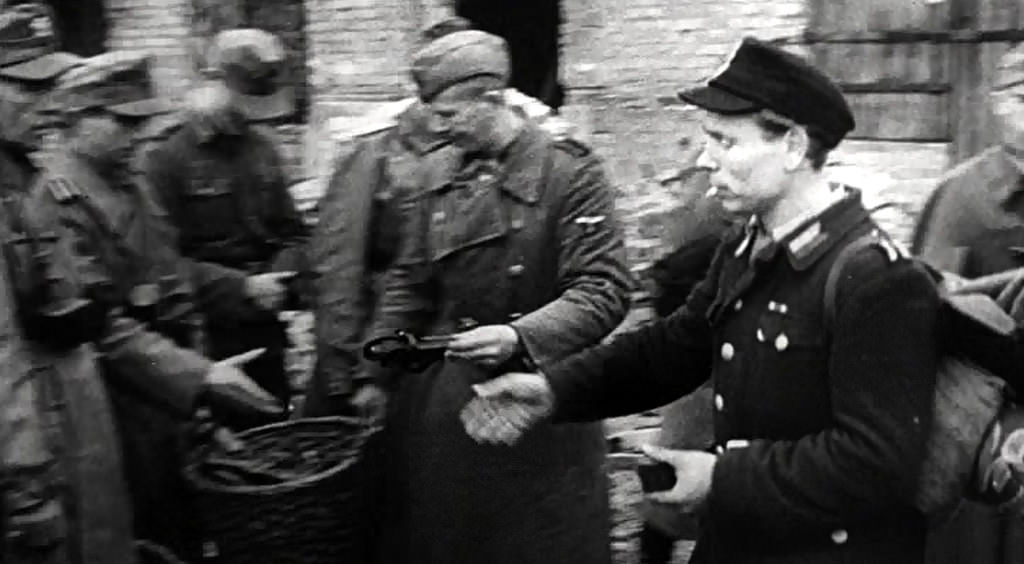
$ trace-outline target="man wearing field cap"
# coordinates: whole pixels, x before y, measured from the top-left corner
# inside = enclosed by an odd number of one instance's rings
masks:
[[[109,389],[123,443],[125,467],[135,514],[135,534],[159,543],[190,559],[198,555],[197,540],[189,535],[196,518],[188,512],[180,471],[182,462],[178,453],[179,425],[190,418],[197,407],[207,402],[219,418],[236,413],[279,415],[272,398],[237,367],[245,358],[214,362],[189,348],[197,339],[198,321],[187,264],[170,247],[171,230],[163,223],[165,214],[133,181],[127,165],[132,154],[133,134],[149,117],[167,110],[167,104],[155,94],[150,71],[152,58],[140,53],[114,51],[86,59],[82,65],[62,77],[56,93],[64,129],[60,152],[54,155],[32,188],[24,208],[34,224],[48,227],[60,238],[53,250],[54,276],[99,305],[102,314],[92,339],[102,356],[105,382]]]
[[[9,564],[112,562],[134,562],[130,504],[123,474],[117,431],[89,337],[81,328],[99,317],[82,296],[45,295],[45,278],[54,273],[32,248],[45,251],[53,239],[45,229],[28,223],[21,206],[37,171],[32,155],[39,150],[43,108],[56,78],[79,63],[79,57],[58,51],[51,10],[43,4],[22,4],[0,11],[0,125],[0,242],[3,246],[0,283],[0,391],[0,475],[5,476],[0,492],[0,559]],[[64,405],[43,401],[40,390],[60,390]]]
[[[713,386],[714,446],[710,451],[645,448],[649,457],[673,466],[675,486],[647,496],[652,503],[699,515],[703,526],[692,562],[745,563],[922,562],[927,522],[913,502],[930,420],[937,358],[936,320],[939,302],[932,280],[884,237],[861,204],[857,190],[829,184],[821,169],[827,154],[855,127],[851,111],[834,82],[806,61],[773,45],[747,37],[722,69],[703,85],[680,92],[680,98],[705,110],[701,123],[707,142],[698,163],[709,170],[712,190],[727,211],[747,216],[747,226],[726,238],[706,277],[675,314],[535,372],[512,373],[474,386],[478,396],[463,412],[467,432],[485,443],[530,439],[528,429],[543,420],[586,421],[646,410],[671,401],[710,380]],[[835,298],[832,316],[825,309],[827,279],[834,279]]]
[[[988,100],[998,122],[999,143],[947,172],[940,181],[921,214],[915,233],[914,251],[938,268],[972,278],[1024,266],[1024,117],[1024,47],[1018,47],[1007,52],[997,66]],[[1024,524],[1013,514],[999,512],[997,508],[966,502],[948,524],[935,528],[929,550],[929,562],[937,564],[999,564],[1024,561]],[[1020,307],[1012,313],[1022,322]],[[1012,300],[1011,292],[1004,297]]]
[[[371,416],[381,411],[381,392],[369,383],[361,367],[360,350],[380,291],[376,282],[397,254],[397,235],[401,230],[399,203],[414,185],[418,165],[426,155],[451,148],[445,132],[435,131],[429,110],[417,96],[386,104],[358,119],[347,117],[328,120],[325,135],[329,136],[319,154],[324,165],[314,182],[322,182],[324,194],[318,203],[318,222],[310,243],[311,263],[317,271],[315,299],[317,348],[317,365],[307,391],[303,412],[307,415],[335,414],[352,410]],[[506,103],[537,122],[554,137],[568,137],[572,128],[548,106],[509,87],[505,92]],[[450,17],[425,28],[420,35],[420,47],[453,33],[472,29],[472,23],[461,17]]]
[[[615,328],[627,312],[632,281],[625,263],[623,236],[614,203],[614,191],[604,176],[599,159],[578,141],[556,140],[505,102],[509,65],[506,43],[497,36],[473,30],[448,34],[417,51],[411,70],[422,100],[455,149],[426,156],[405,213],[398,256],[384,276],[382,298],[370,336],[390,334],[399,329],[422,335],[451,335],[446,357],[419,374],[377,371],[377,383],[390,392],[388,464],[402,490],[388,492],[400,505],[387,547],[402,550],[391,561],[426,563],[469,562],[511,563],[522,562],[608,563],[609,518],[601,425],[541,426],[524,443],[512,448],[474,444],[460,427],[459,409],[472,395],[469,385],[497,375],[511,366],[546,366],[601,339]]]
[[[181,126],[143,158],[142,173],[178,231],[178,250],[189,259],[221,272],[224,281],[234,282],[213,286],[214,292],[201,292],[200,301],[207,315],[209,353],[215,358],[225,358],[259,346],[267,351],[247,367],[247,372],[285,406],[289,405],[290,389],[283,360],[287,341],[285,326],[277,317],[290,294],[288,280],[305,267],[301,247],[308,234],[289,192],[284,159],[272,133],[255,123],[286,117],[294,112],[293,92],[281,83],[286,54],[279,38],[260,29],[232,29],[217,34],[208,53],[208,80],[189,92]],[[248,422],[238,421],[236,427],[248,426]]]

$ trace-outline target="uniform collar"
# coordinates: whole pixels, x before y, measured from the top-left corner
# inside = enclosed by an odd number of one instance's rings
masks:
[[[823,209],[803,215],[789,223],[772,230],[777,236],[769,245],[760,250],[754,258],[755,262],[766,263],[772,261],[780,251],[784,251],[793,269],[797,271],[805,270],[814,264],[839,242],[848,232],[870,218],[869,212],[863,207],[859,190],[847,187],[836,187],[837,197]],[[746,234],[740,241],[735,251],[737,257],[743,254],[752,243],[749,227]],[[751,225],[756,222],[756,218],[751,220]]]
[[[525,203],[534,204],[540,200],[540,183],[546,173],[546,167],[541,164],[545,161],[549,140],[543,131],[530,123],[526,123],[516,138],[497,159],[494,174],[502,177],[499,181],[500,189],[515,198]],[[425,167],[427,176],[426,185],[428,191],[440,190],[452,184],[454,179],[464,175],[466,165],[462,161],[462,151],[452,150],[445,154],[444,163],[434,167]]]

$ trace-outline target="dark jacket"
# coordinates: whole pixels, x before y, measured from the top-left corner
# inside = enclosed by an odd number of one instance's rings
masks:
[[[401,253],[387,275],[374,335],[405,328],[421,335],[452,333],[467,323],[512,325],[519,334],[525,352],[542,368],[603,338],[625,317],[632,285],[612,191],[595,156],[574,141],[557,142],[530,123],[499,160],[463,162],[458,150],[432,154],[414,198]],[[408,374],[394,382],[389,421],[392,509],[396,525],[387,530],[387,547],[406,551],[388,561],[417,563],[488,562],[493,564],[531,562],[597,564],[609,561],[609,518],[601,425],[543,426],[514,448],[485,446],[474,443],[463,430],[458,413],[472,395],[470,385],[495,374],[467,362],[439,362],[422,374]]]
[[[315,275],[314,307],[317,362],[303,411],[309,415],[326,415],[332,411],[330,397],[344,396],[352,391],[353,380],[361,377],[361,348],[379,293],[377,281],[397,255],[401,228],[399,203],[415,190],[418,166],[424,157],[448,145],[447,141],[431,134],[421,105],[414,104],[394,118],[383,118],[365,125],[338,153],[325,194],[319,202],[319,217],[309,245],[310,265]]]
[[[304,245],[309,233],[289,193],[280,152],[269,133],[255,126],[246,126],[235,135],[211,134],[186,122],[147,154],[141,167],[145,181],[177,232],[177,249],[182,256],[202,265],[195,285],[211,324],[231,327],[254,322],[274,322],[277,318],[244,299],[242,285],[245,274],[290,270],[300,271],[305,268]]]
[[[87,345],[58,348],[28,339],[17,318],[18,305],[5,256],[0,256],[0,364],[4,367],[0,385],[0,561],[11,564],[85,564],[93,562],[134,562],[132,514],[121,464],[120,447],[106,388],[100,375],[95,350]],[[5,205],[0,211],[0,241],[22,234],[27,218],[22,216],[21,203],[35,174],[24,159],[9,159],[7,152],[0,150],[0,159]]]
[[[935,267],[970,277],[981,276],[1024,265],[1024,174],[1002,147],[994,147],[950,170],[942,179],[926,205],[915,231],[914,250]],[[973,564],[999,564],[1024,561],[1024,523],[1010,515],[1000,515],[995,507],[966,502],[951,520],[936,527],[931,536],[928,562],[935,564],[956,564],[969,561]]]
[[[930,277],[914,262],[890,258],[876,246],[867,247],[848,260],[838,288],[835,327],[824,326],[823,289],[832,262],[843,247],[876,228],[854,192],[810,224],[777,244],[770,244],[751,262],[746,254],[737,255],[744,237],[741,232],[723,245],[707,277],[674,315],[550,367],[545,371],[557,396],[559,420],[590,420],[640,411],[671,401],[711,378],[715,389],[715,439],[718,458],[694,562],[765,563],[824,563],[839,562],[904,563],[922,562],[926,522],[912,504],[930,418],[937,350],[936,315],[939,300]]]

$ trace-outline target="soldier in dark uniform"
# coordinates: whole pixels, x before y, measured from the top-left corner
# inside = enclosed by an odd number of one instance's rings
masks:
[[[1024,266],[1024,97],[1024,48],[1019,47],[1005,54],[998,66],[990,97],[995,115],[1000,119],[1002,142],[961,164],[945,174],[924,208],[915,232],[913,251],[937,268],[971,278]],[[966,501],[950,521],[936,527],[931,537],[928,562],[936,564],[1002,564],[1024,562],[1024,524],[1012,514],[1000,512],[997,508]]]
[[[189,514],[180,473],[179,426],[190,419],[197,408],[208,403],[218,417],[265,414],[279,416],[272,397],[252,382],[237,366],[244,357],[215,362],[186,347],[196,338],[192,289],[193,274],[171,248],[165,213],[133,181],[127,166],[132,154],[132,132],[150,116],[166,108],[153,94],[149,58],[141,54],[117,51],[90,58],[61,78],[57,94],[65,127],[61,148],[32,187],[24,208],[32,223],[55,231],[59,238],[54,250],[54,277],[101,306],[104,312],[91,338],[100,353],[104,377],[112,399],[124,449],[124,461],[133,504],[136,534],[164,545],[190,559],[197,554],[196,540],[189,531],[195,517]]]
[[[303,416],[319,416],[346,413],[353,409],[368,415],[379,415],[384,396],[375,387],[369,386],[360,362],[361,348],[378,293],[374,280],[390,265],[397,252],[397,235],[400,231],[398,204],[414,185],[417,167],[424,157],[448,145],[448,139],[432,129],[429,114],[421,103],[415,100],[392,115],[372,115],[351,132],[335,161],[326,190],[318,205],[319,218],[309,245],[310,263],[316,274],[314,299],[317,360],[302,409]],[[471,23],[461,18],[452,18],[433,25],[421,34],[424,44],[450,33],[470,29]]]
[[[235,29],[222,32],[214,38],[210,62],[217,80],[198,91],[208,97],[196,101],[207,106],[192,112],[181,127],[146,157],[142,172],[178,231],[177,249],[189,259],[220,270],[224,278],[236,281],[235,285],[218,287],[236,295],[230,297],[231,308],[224,307],[221,294],[200,295],[201,306],[207,315],[209,354],[214,358],[225,358],[258,347],[267,351],[246,368],[255,380],[287,406],[291,395],[283,361],[287,340],[285,326],[277,315],[289,294],[286,279],[305,268],[302,247],[308,233],[289,192],[281,154],[272,136],[255,123],[287,116],[295,110],[290,90],[277,84],[285,52],[278,37],[258,29]]]
[[[855,126],[850,110],[836,85],[803,59],[755,39],[746,38],[723,69],[703,86],[680,93],[681,98],[706,110],[701,122],[707,139],[699,164],[711,170],[711,183],[726,210],[750,216],[748,227],[725,240],[706,277],[675,314],[533,373],[512,373],[474,387],[480,396],[462,412],[468,433],[484,442],[515,440],[540,419],[586,421],[649,409],[691,391],[710,378],[714,387],[714,449],[708,451],[646,448],[648,456],[674,466],[676,486],[647,496],[651,501],[700,515],[702,525],[693,563],[841,563],[903,564],[923,561],[927,520],[913,502],[929,429],[938,350],[937,319],[939,301],[933,280],[916,262],[905,260],[878,230],[854,190],[831,185],[821,169],[827,154]],[[835,304],[826,315],[824,288],[837,263]]]
[[[461,429],[457,411],[470,396],[469,384],[494,376],[505,363],[533,361],[542,368],[606,336],[625,317],[632,281],[625,263],[623,236],[614,207],[614,193],[593,153],[575,141],[557,141],[503,102],[508,76],[508,53],[503,39],[478,31],[460,31],[436,40],[417,53],[413,67],[420,95],[453,141],[454,147],[427,156],[405,216],[399,254],[385,276],[384,291],[371,336],[406,329],[421,335],[453,334],[446,360],[434,364],[423,373],[380,383],[389,389],[389,470],[403,487],[390,497],[401,505],[386,533],[389,562],[443,563],[460,562],[519,563],[523,562],[600,563],[609,561],[609,522],[603,434],[599,424],[538,428],[525,443],[509,449],[474,444]]]

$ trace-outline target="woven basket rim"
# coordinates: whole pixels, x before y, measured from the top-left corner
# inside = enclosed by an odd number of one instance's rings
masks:
[[[247,494],[263,496],[297,489],[310,484],[324,481],[348,469],[359,460],[358,456],[349,457],[328,469],[299,479],[270,485],[227,485],[215,484],[200,478],[197,468],[203,457],[191,457],[183,470],[184,478],[195,491],[228,494]],[[371,435],[381,430],[380,426],[368,426],[358,418],[339,416],[328,416],[326,417],[304,418],[274,423],[246,430],[236,435],[240,440],[257,435],[283,428],[328,423],[349,424],[359,429],[360,433],[353,450],[358,451]],[[200,447],[193,452],[209,452],[210,446]]]

